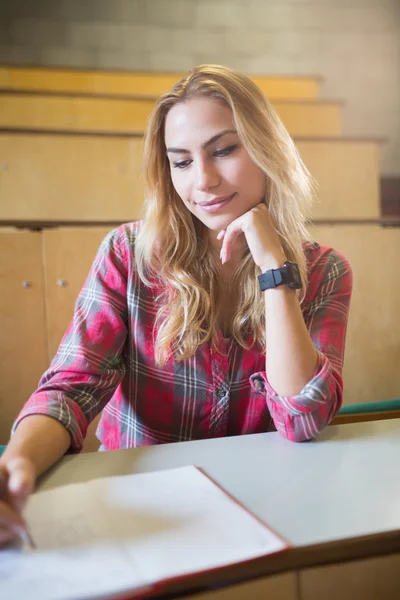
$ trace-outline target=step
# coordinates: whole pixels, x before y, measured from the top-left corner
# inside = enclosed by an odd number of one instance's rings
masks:
[[[144,194],[141,174],[143,138],[81,135],[54,135],[18,133],[0,133],[0,221],[61,221],[120,222],[141,218]],[[380,215],[379,202],[379,143],[375,140],[325,140],[302,138],[295,141],[306,164],[319,184],[318,199],[314,206],[313,217],[318,220],[357,219],[378,219]]]
[[[0,67],[0,89],[8,90],[64,92],[70,93],[101,94],[125,96],[135,96],[143,98],[156,98],[171,89],[175,83],[183,77],[186,73],[167,73],[104,71],[40,68],[6,67]],[[272,76],[250,75],[251,79],[258,85],[265,95],[271,98],[291,98],[302,99],[319,98],[321,78],[317,76]]]
[[[150,100],[103,98],[84,96],[75,96],[36,94],[4,93],[0,95],[0,128],[14,130],[39,130],[65,132],[105,133],[129,135],[133,134],[142,135],[154,106],[154,101]],[[300,101],[274,100],[273,105],[291,135],[298,136],[338,137],[342,134],[341,119],[342,102]]]

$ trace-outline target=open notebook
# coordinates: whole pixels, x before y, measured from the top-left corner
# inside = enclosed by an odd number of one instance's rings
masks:
[[[34,494],[28,503],[25,514],[33,538],[37,546],[36,550],[11,549],[0,552],[0,597],[9,600],[25,598],[43,600],[80,599],[112,596],[128,589],[130,597],[141,596],[161,587],[173,579],[238,563],[285,550],[289,545],[237,502],[198,468],[190,466],[157,472],[102,478],[82,484],[74,484]]]

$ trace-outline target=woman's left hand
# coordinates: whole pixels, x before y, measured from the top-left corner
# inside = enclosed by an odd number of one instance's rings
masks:
[[[223,240],[220,256],[223,265],[230,260],[234,243],[239,235],[244,234],[249,248],[255,263],[259,266],[262,272],[272,269],[280,268],[287,259],[284,252],[280,239],[272,223],[267,206],[263,203],[260,203],[252,209],[233,221],[226,229],[219,232],[217,239]]]

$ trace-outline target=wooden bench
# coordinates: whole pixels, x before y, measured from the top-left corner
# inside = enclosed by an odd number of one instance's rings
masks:
[[[112,134],[141,135],[146,127],[149,117],[154,107],[155,100],[106,98],[41,94],[2,93],[0,97],[0,128],[15,130],[38,130],[64,132],[107,133]],[[322,102],[314,100],[274,100],[274,106],[289,132],[292,136],[338,137],[342,134],[341,117],[341,102]]]
[[[28,222],[118,222],[141,218],[144,194],[141,175],[142,157],[142,137],[111,136],[31,134],[1,133],[0,138],[0,223],[13,221]],[[332,140],[301,138],[296,140],[301,155],[319,185],[318,198],[313,210],[313,218],[319,220],[379,219],[379,143],[373,140]]]
[[[66,69],[10,67],[0,67],[0,90],[47,92],[57,92],[79,94],[93,94],[155,98],[169,90],[185,73],[161,73],[102,71]],[[258,85],[266,96],[270,98],[317,99],[320,94],[321,77],[277,76],[264,76],[250,75],[251,79]]]

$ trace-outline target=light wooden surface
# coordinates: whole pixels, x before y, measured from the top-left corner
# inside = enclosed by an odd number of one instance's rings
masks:
[[[9,438],[11,426],[20,409],[36,387],[40,376],[47,366],[48,358],[47,354],[44,297],[44,282],[42,264],[41,234],[3,229],[0,232],[0,280],[1,284],[0,307],[0,444],[6,444]],[[23,287],[23,282],[28,282],[31,287]]]
[[[332,141],[326,140],[304,140],[297,141],[297,146],[303,159],[317,183],[317,200],[313,206],[312,215],[314,219],[378,219],[380,214],[379,162],[380,145],[377,141],[345,140]]]
[[[297,573],[285,573],[285,574],[262,578],[219,589],[212,590],[183,597],[195,600],[265,600],[269,598],[272,600],[301,600],[298,595]]]
[[[169,90],[185,73],[175,74],[90,71],[63,69],[46,69],[11,67],[1,67],[0,72],[0,89],[61,92],[133,96],[154,98]],[[309,77],[249,76],[258,85],[267,96],[277,98],[318,98],[320,91],[320,79],[316,77]]]
[[[333,425],[339,425],[349,423],[363,422],[380,420],[395,419],[400,419],[400,410],[382,410],[378,411],[362,412],[347,414],[337,414],[334,418],[331,423]]]
[[[87,137],[71,136],[20,135],[2,134],[0,138],[0,152],[2,167],[0,171],[0,219],[21,220],[54,220],[102,221],[113,220],[128,221],[140,218],[143,201],[143,186],[141,177],[142,153],[142,140],[136,139]]]
[[[349,404],[396,398],[400,398],[400,321],[399,317],[400,297],[400,280],[398,276],[398,261],[400,254],[400,228],[383,228],[377,225],[328,225],[308,228],[317,241],[330,246],[343,253],[349,260],[353,270],[353,294],[350,311],[347,335],[344,370],[345,404]]]
[[[360,561],[352,561],[348,563],[327,566],[304,570],[299,573],[299,587],[300,593],[299,600],[359,600],[394,600],[400,597],[400,553],[392,555],[372,558]]]
[[[73,315],[74,306],[79,293],[84,283],[101,242],[112,227],[99,227],[89,228],[45,229],[42,234],[46,285],[46,309],[49,353],[50,357],[54,356],[63,335]]]
[[[321,103],[315,102],[284,102],[277,100],[272,103],[279,116],[292,136],[328,137],[339,137],[342,133],[342,108],[341,104],[333,102],[325,102]]]
[[[65,221],[130,221],[141,217],[143,202],[143,184],[141,176],[142,158],[142,139],[69,135],[3,134],[0,138],[0,220]],[[379,144],[373,141],[319,140],[301,139],[297,143],[301,155],[319,185],[318,198],[313,210],[314,219],[377,219],[379,215]]]
[[[252,580],[234,585],[183,597],[195,600],[263,600],[267,598],[282,600],[375,600],[394,600],[400,596],[400,554],[391,555],[376,557],[364,560],[352,561],[308,569]]]
[[[83,97],[73,97],[48,95],[0,94],[0,127],[12,129],[75,132],[104,132],[143,135],[155,102],[150,100]],[[295,101],[285,102],[274,100],[274,107],[292,136],[338,137],[342,133],[341,120],[341,103]]]

